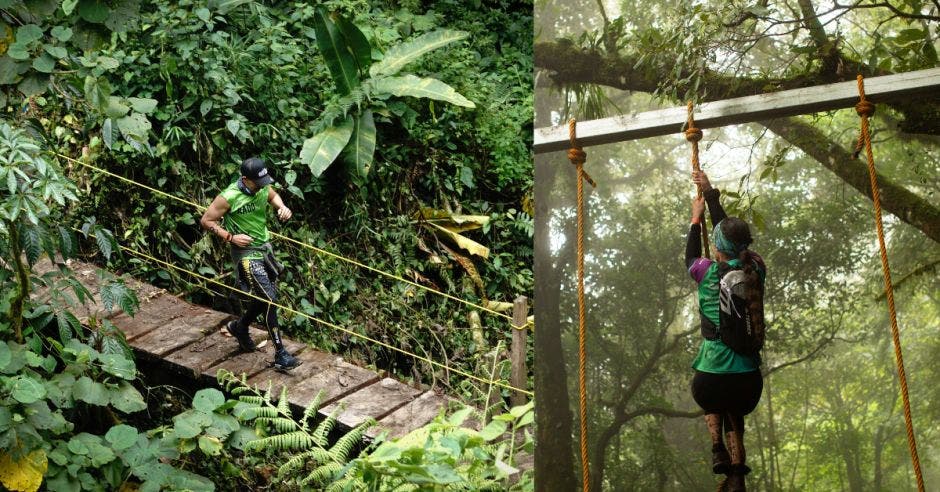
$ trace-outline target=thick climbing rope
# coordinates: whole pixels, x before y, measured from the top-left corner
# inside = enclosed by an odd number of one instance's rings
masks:
[[[486,307],[471,302],[384,271],[375,268],[355,260],[302,242],[272,231],[271,235],[285,241],[313,251],[356,266],[381,275],[407,284],[429,292],[506,319],[511,321],[513,317]],[[97,172],[114,178],[135,186],[148,190],[153,193],[188,205],[201,212],[205,211],[206,207],[195,202],[163,191],[85,162],[60,153],[53,153],[57,156],[85,167]],[[527,328],[533,323],[526,323]]]
[[[568,151],[568,159],[576,166],[577,186],[577,248],[578,310],[579,328],[578,332],[579,378],[579,411],[580,433],[580,452],[582,471],[583,492],[588,492],[590,487],[587,437],[586,380],[586,315],[584,289],[584,230],[583,181],[587,181],[595,188],[596,184],[584,170],[583,166],[586,160],[586,154],[577,142],[576,135],[576,120],[572,118],[569,122],[569,131],[570,147]]]
[[[907,380],[904,366],[889,266],[887,255],[882,218],[880,195],[875,169],[869,124],[869,119],[875,112],[874,104],[866,100],[863,76],[859,73],[857,80],[860,99],[855,108],[861,120],[861,130],[859,142],[864,142],[873,200],[877,234],[879,239],[880,255],[890,318],[893,344],[900,385],[908,443],[919,492],[924,492],[925,488],[917,450],[911,413]]]
[[[685,133],[685,139],[691,143],[691,158],[692,170],[696,172],[701,170],[699,160],[699,153],[698,142],[702,139],[703,135],[702,129],[696,128],[693,113],[693,102],[689,101],[687,107],[688,118]],[[702,240],[704,257],[709,259],[710,253],[708,238],[707,225],[704,212],[700,218]],[[701,197],[703,193],[701,185],[697,185],[697,197]]]
[[[497,380],[489,380],[458,369],[453,368],[447,365],[379,340],[297,310],[269,299],[263,298],[252,293],[247,293],[235,287],[157,258],[146,253],[118,244],[117,245],[121,250],[168,268],[184,273],[208,283],[217,285],[278,308],[284,311],[323,325],[411,357],[447,371],[481,383],[493,385],[523,393],[529,396],[533,396],[534,392],[515,387]],[[74,231],[84,234],[81,229],[71,227]],[[199,286],[210,292],[214,292],[206,286]]]

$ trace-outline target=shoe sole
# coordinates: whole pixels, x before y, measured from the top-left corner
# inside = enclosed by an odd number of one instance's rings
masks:
[[[298,360],[295,364],[289,366],[278,364],[272,364],[274,369],[279,372],[287,373],[294,369],[302,364],[302,362]]]
[[[225,327],[227,332],[235,338],[239,345],[240,349],[244,352],[253,352],[257,350],[257,345],[249,345],[240,338],[233,330],[230,323],[227,323]]]

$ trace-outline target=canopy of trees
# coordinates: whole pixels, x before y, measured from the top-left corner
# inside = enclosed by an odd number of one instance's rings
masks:
[[[858,129],[856,112],[850,109],[706,131],[701,162],[723,193],[724,204],[753,225],[756,249],[770,266],[766,301],[769,329],[765,355],[765,389],[759,409],[747,419],[751,485],[761,490],[914,490],[902,415],[865,167],[851,156]],[[929,2],[832,4],[799,0],[790,2],[547,2],[536,10],[536,127],[562,123],[570,115],[582,120],[684,104],[687,99],[705,101],[853,79],[856,72],[873,75],[937,67],[939,6]],[[713,490],[707,432],[689,392],[690,366],[700,337],[692,283],[682,265],[682,253],[692,195],[688,144],[677,130],[676,136],[589,148],[586,168],[599,184],[588,196],[587,261],[589,439],[594,490]],[[880,104],[874,120],[876,162],[882,187],[894,190],[885,201],[889,256],[894,276],[915,425],[926,482],[940,479],[934,441],[938,431],[933,385],[940,313],[936,269],[940,262],[937,194],[940,190],[937,99]],[[576,309],[574,262],[574,173],[562,153],[536,156],[538,357],[566,361],[563,365],[540,364],[537,369],[538,480],[550,490],[568,490],[578,483]]]

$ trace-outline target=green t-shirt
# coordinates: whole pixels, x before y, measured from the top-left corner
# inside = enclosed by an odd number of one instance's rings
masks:
[[[230,209],[224,217],[226,228],[233,234],[248,234],[253,240],[249,247],[259,247],[269,241],[270,235],[267,225],[268,196],[269,192],[267,186],[261,188],[253,196],[240,191],[237,180],[223,190],[221,194],[230,205]],[[263,259],[263,251],[249,252],[244,258],[249,259]]]
[[[711,340],[704,339],[698,353],[691,367],[699,371],[711,373],[741,373],[754,371],[759,369],[759,362],[757,358],[737,353],[719,339]],[[700,315],[719,326],[719,293],[718,262],[713,262],[708,268],[698,287]],[[728,266],[737,267],[741,262],[737,259],[733,259],[728,262]],[[761,280],[763,281],[764,272],[760,270]]]

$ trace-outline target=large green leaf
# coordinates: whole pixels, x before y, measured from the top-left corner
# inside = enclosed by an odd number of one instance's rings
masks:
[[[300,154],[301,162],[309,166],[311,173],[318,178],[333,162],[349,141],[353,131],[353,117],[349,115],[343,125],[336,127],[331,127],[305,141]]]
[[[369,69],[372,62],[371,52],[372,48],[369,42],[361,30],[354,24],[343,16],[337,14],[332,16],[332,19],[345,39],[348,49],[353,56],[354,60],[357,64],[360,74],[365,74]]]
[[[462,107],[475,108],[474,103],[455,91],[452,87],[434,78],[421,78],[410,75],[381,78],[372,81],[374,93],[382,93],[400,96],[427,98],[448,102]]]
[[[368,173],[373,160],[376,143],[376,130],[371,109],[366,109],[359,118],[355,119],[352,136],[344,152],[344,160],[351,171],[364,178]]]
[[[420,36],[414,39],[396,46],[388,50],[383,59],[370,68],[370,75],[374,77],[381,75],[393,75],[398,72],[405,66],[425,54],[433,50],[463,39],[469,35],[465,32],[450,30],[438,30]]]
[[[319,8],[313,20],[318,46],[324,58],[339,92],[343,95],[348,94],[354,87],[358,86],[360,80],[357,70],[356,62],[347,44],[346,40],[334,22],[329,19]]]

